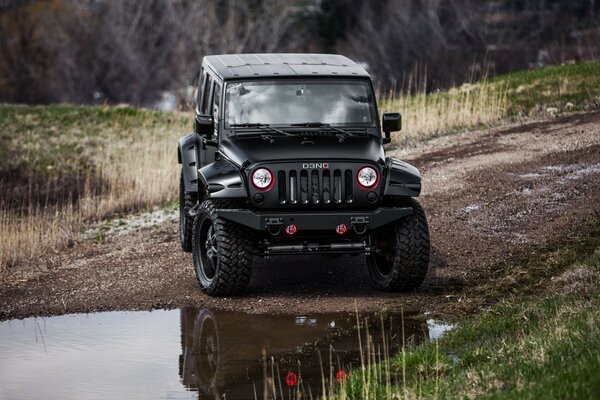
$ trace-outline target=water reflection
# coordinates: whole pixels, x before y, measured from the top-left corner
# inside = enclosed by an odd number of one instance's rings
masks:
[[[329,358],[333,360],[333,377],[339,368],[347,371],[360,365],[359,344],[355,328],[356,316],[345,313],[305,315],[255,315],[198,309],[143,312],[115,312],[71,315],[0,322],[0,399],[130,399],[134,398],[203,399],[253,399],[255,390],[259,399],[263,397],[264,368],[267,367],[267,375],[273,378],[280,397],[289,397],[285,377],[291,371],[298,373],[304,397],[318,397],[322,385],[321,365],[329,378]],[[417,342],[427,339],[432,332],[438,335],[438,328],[430,323],[408,319],[404,321],[405,342]],[[392,354],[402,343],[400,316],[385,317],[385,332]],[[378,317],[371,316],[369,328],[376,345],[382,345]],[[268,362],[263,362],[263,350]],[[319,351],[323,357],[323,364],[319,359]]]
[[[329,376],[329,358],[334,359],[332,368],[336,371],[340,369],[347,371],[360,365],[359,341],[355,329],[356,317],[350,314],[322,314],[311,316],[280,315],[276,316],[226,313],[207,310],[186,309],[181,311],[182,352],[180,363],[182,382],[186,387],[199,392],[199,398],[222,398],[224,394],[227,399],[246,399],[253,396],[254,390],[261,398],[266,377],[275,376],[275,386],[279,391],[279,384],[286,391],[285,377],[291,371],[301,373],[302,389],[306,395],[317,395],[322,387],[321,364],[319,357],[319,350],[324,360],[325,375]],[[402,343],[399,316],[384,318],[385,332],[392,352],[396,351]],[[427,323],[410,320],[404,320],[405,342],[420,342],[428,337]],[[375,345],[381,345],[381,329],[376,322],[371,328]],[[271,356],[275,363],[271,365]]]

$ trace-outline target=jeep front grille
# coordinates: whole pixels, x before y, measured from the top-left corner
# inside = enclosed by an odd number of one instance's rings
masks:
[[[301,169],[288,171],[284,170],[278,171],[278,197],[280,204],[308,204],[351,203],[353,200],[353,173],[351,169],[347,169],[343,170],[339,169],[332,170],[326,169]]]

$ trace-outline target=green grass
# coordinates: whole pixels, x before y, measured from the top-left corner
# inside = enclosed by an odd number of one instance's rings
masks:
[[[74,106],[61,104],[44,106],[10,105],[0,105],[0,179],[14,181],[25,176],[32,177],[39,181],[57,177],[77,177],[94,172],[99,158],[105,155],[104,151],[109,144],[116,142],[131,142],[152,140],[168,132],[178,132],[182,134],[191,128],[190,117],[177,114],[169,114],[129,107]]]
[[[507,92],[508,107],[506,111],[508,116],[517,115],[527,115],[546,110],[550,107],[554,107],[561,111],[568,111],[583,110],[591,108],[597,108],[600,104],[600,62],[585,62],[577,64],[554,66],[533,70],[516,72],[498,76],[490,80],[490,83],[500,90],[506,86]]]
[[[340,392],[339,398],[383,398],[394,392],[400,398],[467,398],[518,399],[596,399],[600,397],[600,219],[596,219],[575,239],[553,245],[544,250],[505,267],[503,275],[508,276],[521,271],[533,271],[529,278],[516,282],[514,287],[495,290],[504,298],[474,316],[461,318],[457,327],[437,342],[422,344],[397,355],[391,359],[391,375],[397,380],[392,386],[374,378],[370,388],[365,392],[360,372],[353,373],[346,388]]]

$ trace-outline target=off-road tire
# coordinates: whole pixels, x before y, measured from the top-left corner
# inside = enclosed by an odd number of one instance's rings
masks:
[[[222,296],[236,294],[244,290],[250,281],[252,266],[252,244],[249,233],[241,226],[219,217],[216,210],[227,208],[236,208],[237,203],[227,200],[205,200],[198,208],[194,219],[192,248],[194,267],[198,281],[202,290],[206,293],[213,296]],[[209,258],[208,240],[211,235],[210,257],[212,262]],[[209,227],[214,230],[209,234]]]
[[[377,286],[383,290],[395,292],[402,292],[417,289],[424,280],[428,270],[430,254],[430,242],[428,226],[425,212],[417,201],[413,199],[405,200],[397,199],[393,201],[395,206],[408,206],[413,208],[413,212],[393,225],[384,227],[377,231],[371,236],[372,244],[377,248],[383,248],[387,251],[366,256],[370,275]]]
[[[182,249],[186,252],[192,252],[192,241],[193,219],[189,214],[189,211],[197,205],[198,197],[196,193],[186,193],[185,190],[183,171],[181,171],[180,178],[179,207],[179,226],[180,242]]]

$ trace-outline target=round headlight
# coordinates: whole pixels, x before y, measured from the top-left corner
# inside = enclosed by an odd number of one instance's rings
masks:
[[[268,169],[264,168],[259,168],[253,172],[252,177],[252,181],[255,187],[260,190],[266,190],[270,189],[273,183],[273,178],[271,173]]]
[[[376,170],[371,167],[362,167],[358,173],[357,178],[359,185],[365,188],[371,188],[375,186],[378,180],[378,176]]]

